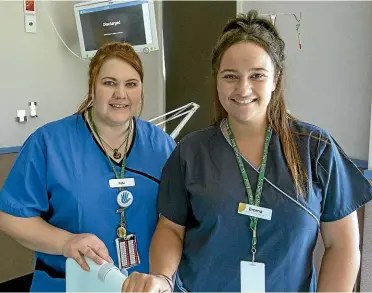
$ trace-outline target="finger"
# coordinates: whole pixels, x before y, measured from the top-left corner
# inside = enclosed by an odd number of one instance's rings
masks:
[[[113,263],[113,261],[109,254],[108,250],[104,243],[104,242],[94,235],[93,234],[91,238],[90,236],[90,240],[91,244],[88,244],[95,252],[97,254],[103,259],[109,262]]]
[[[90,270],[89,266],[82,256],[77,250],[72,256],[73,259],[81,266],[83,270],[88,271]]]
[[[143,289],[143,292],[152,292],[157,293],[159,291],[159,287],[155,279],[153,278],[151,279],[149,279],[146,283]]]
[[[106,247],[98,247],[95,251],[100,257],[108,262],[114,263],[113,262],[113,261],[111,257],[109,255],[108,251]]]
[[[151,279],[150,281],[148,277],[147,279],[146,277],[140,275],[137,279],[137,283],[136,281],[133,291],[134,292],[146,292],[148,291],[144,291],[144,289],[146,285],[147,282],[151,283]],[[150,285],[151,287],[151,284]]]
[[[103,264],[103,260],[100,256],[95,253],[91,247],[87,246],[85,246],[82,252],[83,254],[91,259],[95,262],[100,265]]]
[[[124,282],[122,288],[122,292],[129,292],[127,290],[129,282],[130,282],[130,277],[128,277]]]
[[[137,281],[138,275],[138,273],[137,272],[133,272],[129,278],[128,277],[129,281],[126,291],[127,292],[135,292],[134,289]]]

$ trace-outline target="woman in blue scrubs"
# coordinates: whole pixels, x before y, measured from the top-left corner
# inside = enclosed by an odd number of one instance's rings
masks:
[[[130,45],[125,43],[111,43],[101,47],[91,61],[89,69],[89,95],[80,107],[77,114],[49,123],[35,131],[24,144],[0,194],[0,228],[24,246],[36,252],[36,264],[31,291],[65,291],[65,266],[66,256],[74,259],[85,269],[89,269],[83,257],[88,257],[100,264],[105,260],[114,262],[116,266],[145,273],[149,273],[149,246],[158,218],[156,204],[161,170],[175,146],[173,139],[160,129],[150,123],[137,118],[142,109],[143,101],[143,69],[141,61]],[[124,255],[127,247],[134,247],[134,254],[130,256]],[[122,250],[121,254],[117,254],[117,249]]]
[[[166,164],[161,181],[158,203],[159,212],[162,216],[157,226],[151,247],[150,259],[152,275],[132,275],[126,281],[122,291],[160,290],[160,292],[172,290],[171,278],[175,276],[175,289],[180,291],[203,292],[239,291],[246,292],[277,292],[352,291],[357,275],[360,261],[358,224],[356,210],[372,199],[371,186],[358,169],[345,154],[328,132],[318,127],[298,120],[287,113],[283,93],[284,59],[284,43],[271,23],[258,17],[254,10],[246,15],[242,15],[226,24],[213,52],[212,64],[215,83],[215,126],[190,134],[180,142]],[[318,281],[314,267],[313,256],[319,229],[325,245],[325,251]]]

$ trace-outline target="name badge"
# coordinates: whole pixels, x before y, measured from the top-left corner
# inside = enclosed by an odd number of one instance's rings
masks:
[[[241,277],[241,292],[265,292],[265,264],[261,263],[246,261],[241,261],[240,265]]]
[[[111,188],[124,187],[130,187],[135,186],[135,182],[134,178],[126,178],[122,179],[110,179],[109,181],[109,185]]]
[[[270,220],[271,220],[272,214],[272,210],[270,209],[265,208],[256,206],[255,205],[251,205],[244,203],[239,203],[238,212],[240,214],[256,217],[261,219]]]

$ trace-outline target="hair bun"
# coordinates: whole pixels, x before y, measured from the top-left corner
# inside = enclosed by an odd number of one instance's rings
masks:
[[[249,24],[250,23],[259,18],[259,15],[257,11],[255,10],[251,10],[246,14],[244,15],[246,20]]]
[[[223,34],[231,30],[238,29],[242,29],[246,31],[248,31],[250,26],[254,25],[258,25],[271,32],[277,37],[279,36],[273,24],[268,20],[259,16],[259,13],[255,10],[250,10],[248,13],[244,14],[240,14],[234,19],[229,21],[227,24],[224,28],[222,34]]]

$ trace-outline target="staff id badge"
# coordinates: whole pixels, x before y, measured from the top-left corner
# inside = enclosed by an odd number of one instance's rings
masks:
[[[136,236],[132,234],[126,236],[122,238],[118,238],[115,240],[116,244],[119,266],[120,270],[123,269],[128,269],[135,266],[140,264],[139,254],[138,251],[136,237]]]
[[[241,277],[241,292],[265,292],[265,263],[260,263],[249,261],[241,261],[240,265]]]
[[[272,210],[270,209],[244,203],[239,203],[238,209],[238,213],[241,214],[251,216],[258,218],[267,220],[271,220],[272,216]]]
[[[110,188],[118,188],[131,187],[135,186],[135,179],[133,178],[124,178],[120,179],[111,179],[109,180],[109,184]]]

